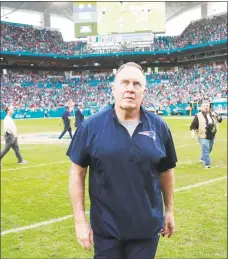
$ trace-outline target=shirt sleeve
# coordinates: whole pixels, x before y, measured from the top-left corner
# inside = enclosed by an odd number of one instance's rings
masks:
[[[190,130],[198,130],[199,126],[199,123],[198,116],[196,115],[193,120],[191,125],[190,126]]]
[[[158,166],[158,169],[160,173],[167,171],[169,169],[175,168],[176,167],[177,157],[176,153],[172,136],[170,130],[166,124],[166,128],[164,134],[164,142],[166,154],[166,157],[161,160]]]
[[[90,158],[88,150],[88,131],[87,127],[81,124],[76,131],[74,135],[70,145],[68,149],[67,154],[72,162],[82,167],[87,167],[89,164]]]

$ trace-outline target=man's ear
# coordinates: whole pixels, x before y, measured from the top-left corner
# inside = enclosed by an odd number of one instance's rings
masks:
[[[147,88],[145,86],[142,96],[143,98],[146,92],[147,92]]]
[[[115,88],[115,83],[112,83],[111,88],[112,86],[112,92],[114,92]]]

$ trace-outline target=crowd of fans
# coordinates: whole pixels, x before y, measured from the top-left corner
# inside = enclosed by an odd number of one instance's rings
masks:
[[[84,102],[85,107],[95,109],[97,110],[106,106],[111,95],[110,78],[114,76],[112,74],[90,75],[77,76],[72,78],[67,79],[65,76],[51,76],[53,77],[48,79],[44,73],[38,75],[31,72],[22,74],[16,73],[11,73],[1,76],[1,102],[2,110],[8,104],[13,104],[16,108],[36,110],[42,108],[47,108],[51,110],[54,110],[60,107],[64,107],[69,100],[73,99],[75,103]],[[92,86],[94,81],[100,82],[96,86]],[[50,79],[52,80],[51,87],[49,87]],[[57,87],[60,83],[62,87]]]
[[[153,106],[156,110],[161,110],[166,109],[172,105],[177,105],[192,103],[190,102],[199,103],[204,99],[211,100],[218,98],[227,98],[227,67],[226,63],[221,65],[214,65],[201,67],[197,67],[189,69],[182,69],[177,72],[171,72],[167,73],[169,80],[167,83],[157,84],[152,87],[148,88],[144,100],[144,105],[147,107]]]
[[[84,75],[78,75],[68,78],[60,74],[51,76],[53,87],[48,87],[49,78],[46,73],[35,74],[31,72],[20,73],[12,71],[1,77],[1,106],[2,110],[7,104],[12,103],[15,107],[32,109],[47,108],[53,110],[59,107],[64,107],[71,98],[76,103],[83,102],[86,108],[97,111],[107,106],[113,102],[111,87],[111,83],[114,78],[113,73],[108,73]],[[209,100],[220,97],[227,97],[227,66],[224,62],[222,65],[218,65],[196,66],[192,68],[184,69],[174,72],[163,72],[147,75],[147,80],[148,84],[146,92],[144,96],[143,106],[147,108],[153,107],[156,110],[162,110],[166,109],[172,105],[187,104],[191,102],[201,102],[204,98]],[[57,87],[54,80],[58,80],[58,83],[62,83],[61,87]],[[29,86],[23,85],[24,81],[33,83]],[[43,81],[43,85],[39,84]]]
[[[50,53],[55,54],[70,55],[74,55],[76,51],[77,51],[84,47],[85,43],[81,42],[65,42],[63,41],[61,33],[57,31],[46,29],[41,29],[33,28],[33,26],[20,26],[8,23],[1,23],[1,50],[5,51],[18,52],[28,52],[45,54]]]
[[[123,44],[115,49],[95,49],[93,48],[85,42],[80,41],[70,42],[64,42],[60,32],[47,29],[39,29],[32,26],[20,26],[8,23],[1,23],[1,50],[5,51],[41,53],[68,55],[93,53],[126,52],[140,50],[167,50],[211,42],[227,39],[227,17],[225,13],[224,15],[216,16],[212,18],[201,19],[201,20],[190,23],[180,36],[171,37],[165,36],[159,37],[155,37],[154,42],[149,45],[148,48],[139,46],[135,47],[129,47]]]

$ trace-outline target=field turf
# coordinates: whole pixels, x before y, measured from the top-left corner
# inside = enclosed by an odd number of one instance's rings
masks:
[[[53,145],[32,145],[25,144],[20,146],[22,155],[30,164],[19,166],[12,150],[2,160],[3,166],[1,170],[1,258],[92,258],[93,254],[82,249],[76,242],[74,226],[68,192],[68,180],[70,164],[69,159],[65,155],[68,145],[61,143]],[[211,155],[212,163],[212,169],[204,169],[202,163],[199,162],[200,154],[199,142],[190,138],[189,126],[191,118],[184,119],[180,118],[165,118],[172,131],[178,157],[178,165],[175,171],[175,213],[176,233],[172,239],[161,238],[156,258],[227,258],[227,180],[226,176],[227,172],[227,120],[223,121],[217,134],[215,145]],[[58,126],[59,119],[41,119],[37,120],[16,120],[19,134],[62,131]],[[62,221],[32,226],[31,228],[24,230],[19,228],[65,217]],[[89,210],[89,199],[86,184],[86,209]],[[181,187],[189,187],[184,189]]]

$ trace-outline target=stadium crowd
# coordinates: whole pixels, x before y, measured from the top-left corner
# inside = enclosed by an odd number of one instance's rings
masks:
[[[225,15],[215,16],[211,18],[202,19],[198,21],[192,22],[187,27],[180,36],[170,37],[172,36],[165,36],[155,37],[153,45],[152,43],[149,49],[141,48],[140,46],[134,47],[129,47],[125,45],[120,46],[115,49],[95,49],[85,42],[80,41],[70,42],[63,42],[61,32],[47,29],[39,29],[32,26],[19,26],[14,24],[1,22],[1,50],[5,51],[20,52],[28,52],[46,54],[44,53],[67,55],[94,53],[117,52],[126,52],[140,50],[165,50],[185,47],[191,45],[203,44],[208,42],[212,42],[227,39],[227,16]]]
[[[46,73],[35,74],[31,72],[21,74],[12,71],[6,75],[2,75],[1,80],[1,102],[2,110],[8,103],[12,103],[16,108],[27,108],[31,109],[48,108],[53,110],[59,107],[64,107],[71,98],[76,103],[83,102],[86,108],[98,110],[103,108],[112,103],[111,84],[114,78],[113,73],[108,73],[84,75],[78,75],[71,78],[67,78],[62,74],[52,75],[52,78],[48,78]],[[153,107],[157,110],[161,110],[165,109],[171,105],[186,104],[192,102],[200,102],[204,99],[212,99],[218,97],[227,97],[227,64],[218,65],[196,66],[194,68],[182,69],[178,71],[163,72],[147,75],[147,80],[148,84],[143,104],[146,107]],[[49,86],[50,79],[52,83]]]
[[[46,29],[38,29],[31,26],[20,26],[8,23],[1,23],[1,50],[5,51],[18,52],[28,52],[45,54],[50,53],[55,54],[70,55],[74,55],[76,51],[77,51],[84,47],[85,43],[81,42],[65,42],[63,41],[61,33],[58,31]]]

